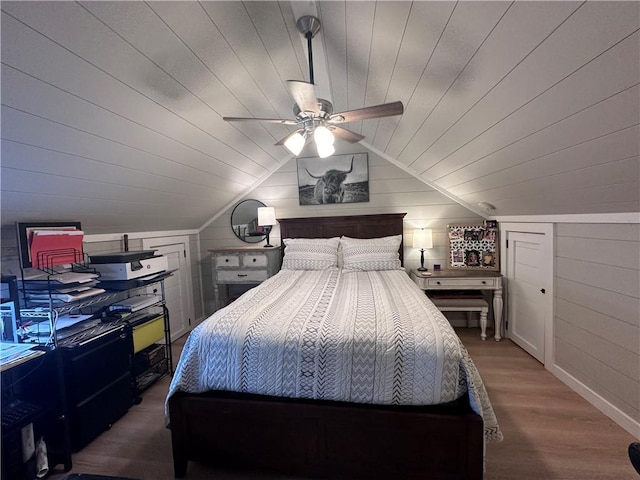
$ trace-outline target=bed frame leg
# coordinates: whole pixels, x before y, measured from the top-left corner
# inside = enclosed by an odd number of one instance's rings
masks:
[[[177,478],[184,478],[186,474],[189,457],[187,453],[188,435],[187,422],[182,407],[180,392],[169,399],[170,425],[173,461],[174,465],[174,476]]]
[[[184,478],[186,475],[187,466],[188,462],[187,460],[179,459],[177,459],[174,455],[174,476],[177,478]]]

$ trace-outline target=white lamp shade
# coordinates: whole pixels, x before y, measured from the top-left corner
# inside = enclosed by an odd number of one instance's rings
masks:
[[[326,127],[321,125],[316,127],[314,131],[314,139],[316,144],[329,145],[333,145],[335,140],[333,133]]]
[[[336,151],[333,145],[335,140],[333,134],[327,127],[321,125],[316,127],[314,131],[314,138],[319,158],[325,158],[331,155]]]
[[[258,207],[258,225],[263,226],[272,226],[276,224],[275,210],[274,207]]]
[[[335,151],[335,147],[331,144],[326,144],[316,143],[317,150],[319,158],[325,158],[331,156]]]
[[[422,249],[429,249],[433,247],[432,229],[415,229],[413,235],[413,248]]]
[[[302,150],[306,142],[306,138],[298,131],[290,135],[284,143],[284,145],[293,155],[297,156]]]

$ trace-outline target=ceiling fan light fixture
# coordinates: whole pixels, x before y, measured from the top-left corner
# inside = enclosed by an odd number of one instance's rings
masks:
[[[335,140],[333,133],[325,126],[320,125],[314,128],[314,140],[316,144],[317,151],[320,158],[325,158],[331,155],[336,151],[333,145]]]
[[[284,146],[295,156],[299,155],[303,148],[306,142],[306,136],[301,133],[301,131],[298,131],[293,134],[284,142]]]
[[[323,158],[330,156],[336,151],[333,145],[335,138],[354,144],[364,140],[364,136],[337,125],[338,124],[356,122],[369,119],[400,115],[404,112],[404,107],[400,101],[345,111],[334,114],[332,102],[318,97],[314,80],[313,67],[312,40],[321,29],[320,20],[313,16],[308,15],[299,18],[297,22],[298,31],[307,39],[308,64],[309,68],[309,81],[299,80],[286,80],[286,85],[294,101],[293,111],[295,119],[266,118],[222,117],[226,121],[238,122],[245,121],[256,121],[286,125],[296,125],[299,130],[293,134],[289,134],[275,143],[278,147],[283,145],[296,157],[302,150],[307,141],[313,132],[318,154]]]
[[[334,152],[335,154],[335,147],[331,144],[324,144],[316,142],[316,146],[318,155],[321,158],[325,158],[331,156]]]
[[[335,141],[334,134],[325,126],[321,125],[314,128],[314,139],[317,144],[329,145],[333,145]]]

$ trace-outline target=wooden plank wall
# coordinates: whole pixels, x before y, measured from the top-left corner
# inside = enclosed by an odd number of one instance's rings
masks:
[[[425,227],[433,229],[434,248],[425,251],[425,264],[430,270],[435,262],[445,266],[446,250],[445,228],[447,224],[482,224],[483,218],[435,190],[376,154],[368,152],[370,201],[361,203],[299,206],[296,159],[292,159],[246,197],[259,200],[268,206],[276,207],[276,218],[327,216],[406,212],[404,238],[405,242],[404,257],[407,268],[419,267],[420,252],[411,248],[413,227]],[[235,237],[230,227],[232,206],[200,233],[205,310],[212,312],[211,279],[208,249],[224,246],[248,245]],[[271,244],[280,244],[280,233],[277,225],[270,236]],[[358,153],[367,151],[361,146],[353,145],[351,153]]]
[[[578,224],[558,223],[556,233],[556,303],[555,324],[556,364],[636,421],[640,421],[640,224]]]

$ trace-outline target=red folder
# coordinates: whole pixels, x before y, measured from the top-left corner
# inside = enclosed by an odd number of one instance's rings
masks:
[[[54,266],[73,263],[78,263],[83,261],[83,231],[62,231],[44,230],[40,231],[36,230],[33,234],[32,240],[30,246],[31,259],[33,268],[50,268]]]

